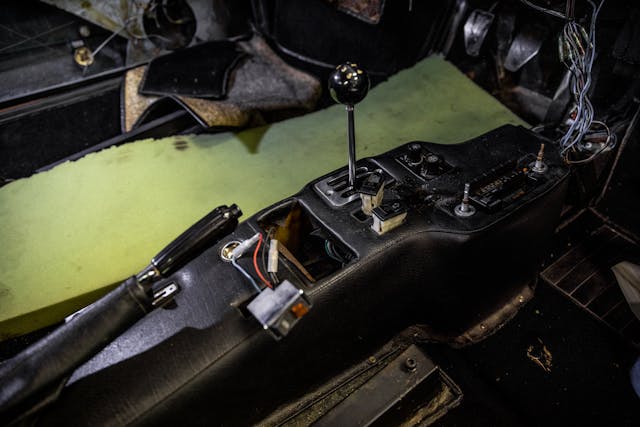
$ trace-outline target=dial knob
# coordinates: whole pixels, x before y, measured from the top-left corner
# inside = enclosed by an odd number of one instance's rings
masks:
[[[330,94],[335,101],[342,104],[353,105],[363,100],[367,94],[370,86],[370,81],[367,73],[356,64],[351,62],[347,62],[338,66],[329,76],[328,85]]]

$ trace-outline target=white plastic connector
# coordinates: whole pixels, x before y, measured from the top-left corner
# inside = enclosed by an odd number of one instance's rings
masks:
[[[256,233],[255,235],[250,238],[243,241],[235,248],[233,250],[231,254],[231,259],[235,260],[239,258],[252,247],[256,244],[260,237],[260,233]]]
[[[278,273],[278,240],[274,239],[271,239],[269,249],[268,258],[267,271],[270,273]]]

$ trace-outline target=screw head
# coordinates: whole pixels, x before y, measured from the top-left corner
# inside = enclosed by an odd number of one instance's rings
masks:
[[[77,64],[83,67],[87,67],[94,63],[94,58],[93,54],[89,48],[85,46],[81,46],[74,51],[74,59]]]

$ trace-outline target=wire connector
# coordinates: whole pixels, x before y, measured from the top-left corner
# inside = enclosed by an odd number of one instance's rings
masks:
[[[262,291],[247,307],[248,311],[261,323],[264,329],[268,331],[277,339],[284,337],[302,317],[306,315],[311,308],[311,304],[307,299],[302,289],[301,290],[285,279],[277,288],[273,289],[268,288]]]
[[[278,262],[279,261],[278,254],[278,240],[271,238],[269,246],[268,259],[267,268],[267,272],[272,273],[278,273]]]
[[[245,240],[244,240],[237,246],[233,249],[230,255],[230,258],[236,260],[239,258],[258,242],[260,238],[260,233],[257,233],[250,238]]]

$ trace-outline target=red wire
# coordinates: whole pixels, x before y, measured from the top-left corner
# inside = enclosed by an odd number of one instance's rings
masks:
[[[264,277],[259,268],[257,262],[257,256],[259,252],[259,250],[263,241],[263,237],[261,233],[260,235],[253,255],[253,262],[254,268],[260,279],[266,286],[272,289],[273,287],[271,283]]]

